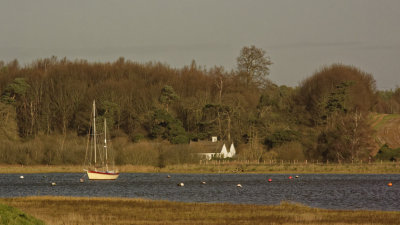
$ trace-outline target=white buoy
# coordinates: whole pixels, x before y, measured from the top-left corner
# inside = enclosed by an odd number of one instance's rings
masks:
[[[237,184],[237,187],[242,188],[242,185],[241,184]]]
[[[178,183],[177,186],[183,187],[184,185],[184,183],[180,182],[182,183]]]
[[[24,179],[24,176],[20,176],[20,179]]]
[[[206,184],[206,182],[204,181],[202,181],[201,184]]]
[[[80,183],[83,183],[84,181],[84,179],[82,178],[80,178]]]
[[[295,178],[299,178],[298,174],[297,176],[296,174]]]
[[[169,175],[167,175],[167,178],[171,178],[171,176]]]
[[[56,186],[56,183],[54,182],[51,183],[52,186]]]

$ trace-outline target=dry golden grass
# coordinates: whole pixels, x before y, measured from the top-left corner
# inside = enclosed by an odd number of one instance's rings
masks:
[[[188,203],[161,201],[155,201],[140,199],[108,198],[66,197],[48,197],[34,197],[12,198],[1,199],[0,202],[17,208],[51,225],[94,224],[171,224],[252,224],[294,224],[298,225],[307,224],[326,224],[330,225],[349,224],[368,224],[399,225],[400,212],[361,211],[328,210],[311,208],[296,204],[283,203],[277,206],[243,205],[245,204],[222,204]]]
[[[64,173],[73,172],[83,172],[83,167],[81,166],[77,166],[65,165],[61,166],[37,165],[31,166],[11,165],[0,165],[0,173],[49,173],[66,172]]]
[[[332,163],[325,164],[319,163],[308,163],[302,162],[290,163],[286,162],[269,164],[268,162],[264,163],[257,163],[234,161],[209,161],[206,163],[204,162],[200,164],[188,164],[168,165],[162,169],[153,166],[135,165],[127,165],[117,166],[120,172],[125,173],[153,173],[157,172],[172,173],[257,173],[337,173],[348,174],[352,173],[363,174],[395,174],[400,173],[400,162],[394,162],[356,163],[342,163],[344,164]],[[10,165],[0,165],[0,173],[53,173],[60,172],[70,173],[74,172],[79,173],[83,173],[83,167],[74,165],[64,165],[50,166],[42,165],[32,166]]]

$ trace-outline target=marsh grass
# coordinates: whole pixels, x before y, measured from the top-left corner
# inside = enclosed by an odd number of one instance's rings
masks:
[[[327,210],[312,208],[298,204],[287,203],[285,202],[275,206],[269,206],[238,204],[215,203],[189,203],[162,201],[155,201],[142,199],[108,198],[66,197],[55,197],[41,196],[43,197],[3,198],[0,202],[20,209],[46,222],[46,224],[62,224],[66,225],[79,224],[180,224],[304,224],[380,224],[385,225],[398,224],[400,216],[400,212]]]
[[[277,162],[273,163],[265,162],[261,163],[244,161],[202,161],[202,163],[192,164],[182,164],[168,165],[162,168],[154,166],[140,165],[125,165],[117,166],[120,172],[125,173],[205,173],[300,173],[328,173],[351,174],[395,174],[400,173],[400,162],[384,162],[364,163],[360,162],[356,163],[344,163],[340,164],[336,163],[317,163],[293,162]],[[38,165],[32,166],[10,165],[0,165],[0,173],[83,173],[83,167],[74,165],[60,165],[54,166]]]

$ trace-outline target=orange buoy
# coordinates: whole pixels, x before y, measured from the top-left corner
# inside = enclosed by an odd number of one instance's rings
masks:
[[[268,178],[268,182],[272,182],[272,181],[271,177],[269,180]]]
[[[293,179],[293,177],[291,176],[289,176],[289,179]]]
[[[391,181],[390,183],[389,181],[388,186],[391,187],[392,185]]]

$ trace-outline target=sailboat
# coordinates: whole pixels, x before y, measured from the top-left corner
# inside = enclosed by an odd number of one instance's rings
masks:
[[[109,159],[108,154],[110,153],[107,144],[107,126],[106,119],[104,119],[104,129],[102,133],[98,134],[96,131],[96,110],[95,101],[93,101],[92,118],[92,129],[89,129],[89,139],[91,143],[90,148],[90,155],[88,158],[88,148],[86,151],[86,159],[89,158],[88,163],[88,169],[85,169],[89,180],[115,180],[119,177],[119,172],[113,169],[109,170],[108,164]],[[99,147],[100,143],[96,143],[100,139],[104,139],[103,148]]]

